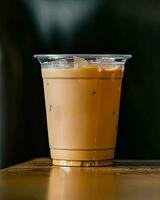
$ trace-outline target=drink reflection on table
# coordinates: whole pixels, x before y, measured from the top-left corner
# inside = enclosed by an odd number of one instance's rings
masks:
[[[58,199],[65,200],[69,200],[90,199],[95,200],[99,199],[103,200],[104,199],[117,200],[118,198],[116,175],[112,170],[108,170],[108,172],[103,168],[91,168],[69,167],[53,167],[51,170],[49,179],[48,194],[48,200]]]

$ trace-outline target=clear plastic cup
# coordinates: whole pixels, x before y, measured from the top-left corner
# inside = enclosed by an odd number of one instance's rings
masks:
[[[124,71],[124,66],[128,58],[131,58],[131,55],[84,54],[61,54],[57,55],[35,55],[34,57],[38,59],[41,65],[42,77],[43,79],[45,98],[48,132],[51,157],[54,165],[73,166],[98,166],[111,165],[113,160],[116,143],[116,139],[118,123],[118,118],[122,80]]]

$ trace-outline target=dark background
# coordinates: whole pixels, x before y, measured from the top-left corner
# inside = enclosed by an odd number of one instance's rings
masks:
[[[40,71],[40,65],[33,58],[33,54],[42,53],[122,53],[132,54],[133,58],[127,63],[123,83],[117,144],[116,155],[116,159],[160,159],[160,147],[159,143],[160,139],[160,66],[159,62],[160,52],[160,1],[152,0],[31,0],[33,1],[25,0],[4,1],[0,0],[0,167],[2,168],[24,160],[38,156],[49,156],[45,110],[44,103],[43,86]]]

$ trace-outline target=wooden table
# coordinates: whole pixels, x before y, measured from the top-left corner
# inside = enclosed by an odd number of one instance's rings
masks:
[[[87,200],[136,200],[160,200],[160,168],[158,167],[111,167],[82,168],[78,167],[52,167],[50,158],[38,158],[0,171],[0,200]]]

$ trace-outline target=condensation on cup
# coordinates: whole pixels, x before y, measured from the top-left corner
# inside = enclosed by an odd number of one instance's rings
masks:
[[[34,57],[38,59],[41,65],[42,76],[44,87],[46,111],[48,130],[49,142],[51,157],[54,165],[67,166],[103,166],[112,165],[116,143],[116,139],[118,123],[119,106],[120,102],[121,87],[125,64],[127,59],[131,58],[131,55],[92,54],[70,54],[48,55],[35,55]]]

